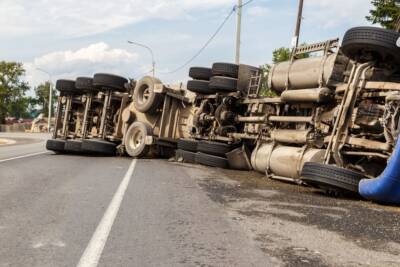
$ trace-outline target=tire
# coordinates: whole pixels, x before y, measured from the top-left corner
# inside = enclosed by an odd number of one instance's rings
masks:
[[[66,140],[66,142],[64,148],[66,152],[73,153],[82,153],[82,140]]]
[[[64,149],[66,141],[65,140],[57,139],[48,139],[46,143],[46,149],[52,151],[59,153],[62,153],[66,151]]]
[[[231,151],[235,148],[235,146],[228,144],[219,142],[205,141],[200,141],[197,147],[197,151],[200,152],[213,155],[222,157],[226,157],[226,153],[230,152]]]
[[[238,78],[239,66],[240,65],[228,63],[214,63],[212,67],[212,75],[215,76],[222,76],[234,78]]]
[[[56,81],[56,89],[61,92],[70,93],[78,93],[82,92],[80,89],[76,88],[76,85],[74,80],[69,80],[61,79]]]
[[[211,78],[210,81],[209,87],[216,90],[220,90],[232,92],[236,92],[237,90],[237,84],[238,80],[234,78],[225,77],[219,76],[215,76]]]
[[[134,104],[136,109],[141,112],[146,113],[153,114],[157,112],[161,105],[164,99],[163,95],[155,92],[154,89],[156,84],[161,84],[161,80],[148,76],[143,77],[137,84],[134,91]]]
[[[197,153],[195,158],[196,162],[196,163],[201,164],[207,166],[222,168],[228,168],[229,166],[228,160],[225,158],[220,157],[203,153],[199,152],[200,153]]]
[[[182,158],[183,162],[188,163],[196,163],[196,153],[189,151],[187,151],[179,149],[176,152],[176,157],[179,158],[177,159]]]
[[[378,60],[387,61],[393,61],[399,64],[400,62],[400,48],[398,42],[399,42],[400,34],[394,31],[380,28],[372,27],[356,27],[347,31],[343,39],[342,46],[342,50],[344,54],[348,57],[352,59],[359,59],[363,52],[371,52]]]
[[[178,149],[193,152],[197,152],[198,143],[199,143],[198,141],[189,139],[181,139],[179,140],[177,145]]]
[[[120,76],[114,75],[112,74],[98,73],[94,75],[93,80],[93,86],[99,89],[104,90],[110,89],[110,90],[122,92],[126,92],[128,90],[125,88],[125,84],[128,83],[128,80]]]
[[[196,80],[200,80],[209,81],[212,76],[212,71],[210,68],[196,67],[192,67],[189,71],[189,77],[190,77]]]
[[[342,168],[332,165],[328,165],[319,163],[311,162],[307,162],[304,166],[301,173],[301,180],[306,183],[312,186],[332,192],[343,192],[358,193],[358,187],[360,180],[364,178],[363,174],[350,170]]]
[[[149,125],[142,122],[135,122],[130,125],[125,135],[124,142],[125,149],[128,155],[132,157],[139,158],[146,156],[150,150],[150,146],[145,144],[146,136],[152,135],[152,130]]]
[[[195,80],[189,80],[187,84],[187,89],[192,92],[199,94],[215,94],[216,92],[216,90],[209,87],[209,81]]]
[[[116,144],[104,140],[98,139],[86,139],[82,141],[82,151],[85,152],[94,154],[109,155],[115,155],[116,153]]]
[[[93,78],[85,77],[78,77],[75,82],[75,85],[77,89],[83,90],[87,92],[93,91],[97,91],[97,87],[96,89],[93,85]]]

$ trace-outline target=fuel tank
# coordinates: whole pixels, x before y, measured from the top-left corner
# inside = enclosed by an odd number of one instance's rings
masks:
[[[348,59],[341,55],[335,54],[328,55],[325,57],[312,57],[294,60],[293,62],[289,61],[276,64],[273,66],[269,74],[268,83],[269,88],[277,92],[281,92],[285,90],[288,81],[288,89],[297,89],[318,88],[321,80],[323,86],[333,86],[338,83],[343,81],[343,75],[348,63]]]
[[[275,146],[271,143],[266,143],[257,147],[252,151],[251,161],[253,169],[262,173],[272,174],[276,176],[298,179],[300,175],[303,165],[307,162],[323,162],[325,153],[325,150],[321,149],[313,149],[313,148],[305,150],[301,147],[283,146]]]

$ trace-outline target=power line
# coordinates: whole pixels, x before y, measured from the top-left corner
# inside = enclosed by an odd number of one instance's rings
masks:
[[[153,70],[152,68],[151,70],[144,72],[141,73],[137,75],[133,75],[135,76],[132,78],[136,79],[142,77],[144,75],[146,75],[154,71]]]
[[[236,12],[238,8],[241,8],[248,5],[249,4],[255,0],[248,0],[248,1],[239,6],[235,5],[214,33],[208,40],[200,49],[198,52],[182,65],[172,71],[166,72],[158,72],[161,74],[171,74],[177,72],[182,69],[188,65],[198,57],[208,46],[215,38],[222,29],[232,15],[232,14]]]
[[[235,5],[220,25],[214,33],[209,39],[200,49],[197,53],[182,65],[172,71],[166,72],[160,72],[158,73],[165,74],[171,74],[176,72],[182,69],[188,65],[198,57],[208,46],[215,38],[222,29],[232,15],[232,14],[236,12],[238,8],[241,8],[249,4],[255,0],[248,0],[248,1],[239,6]]]
[[[209,39],[201,48],[197,53],[182,65],[172,71],[166,72],[160,72],[158,73],[167,74],[171,74],[176,72],[182,69],[192,62],[195,59],[203,52],[214,39],[217,35],[222,29],[232,15],[236,10],[236,5],[229,13],[217,29],[214,33]]]
[[[240,7],[243,7],[249,4],[255,0],[248,0],[247,2],[243,3]],[[240,8],[238,7],[240,6],[235,6],[235,8]]]

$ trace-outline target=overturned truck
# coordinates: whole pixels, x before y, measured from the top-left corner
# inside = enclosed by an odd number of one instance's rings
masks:
[[[360,179],[374,178],[381,174],[394,150],[400,128],[400,34],[394,31],[371,27],[357,27],[347,31],[340,47],[338,39],[294,48],[290,61],[275,64],[269,71],[267,85],[275,97],[264,97],[265,90],[262,86],[264,76],[262,70],[256,67],[215,62],[211,68],[192,67],[188,73],[191,78],[186,87],[166,85],[154,77],[145,77],[139,81],[128,81],[121,77],[108,74],[97,74],[92,78],[79,78],[75,81],[58,81],[57,88],[61,91],[53,139],[48,141],[47,148],[59,152],[127,154],[133,157],[158,156],[170,156],[175,153],[183,161],[218,167],[260,171],[271,178],[302,183],[330,192],[359,192]]]

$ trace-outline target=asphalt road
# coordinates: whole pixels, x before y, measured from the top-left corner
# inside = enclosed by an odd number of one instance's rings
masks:
[[[8,138],[16,141],[15,145],[0,145],[0,266],[400,266],[400,209],[396,207],[386,207],[355,199],[337,199],[325,196],[312,189],[268,180],[262,175],[251,172],[228,171],[161,160],[133,160],[129,158],[89,157],[53,154],[45,151],[44,142],[49,135],[5,134],[0,133],[0,139]]]
[[[36,136],[39,140],[0,148],[1,160],[15,158],[0,163],[0,266],[76,266],[80,261],[85,267],[97,262],[92,259],[98,257],[98,266],[268,266],[272,264],[271,258],[260,250],[256,245],[228,216],[223,207],[211,200],[192,177],[185,168],[160,160],[143,160],[137,161],[124,194],[114,221],[99,233],[100,239],[96,241],[95,233],[107,212],[108,208],[132,163],[131,158],[112,158],[57,155],[52,153],[42,154],[20,158],[25,154],[39,153],[44,151],[43,136]],[[94,246],[94,251],[83,259],[84,252]],[[90,245],[92,237],[96,242]]]

